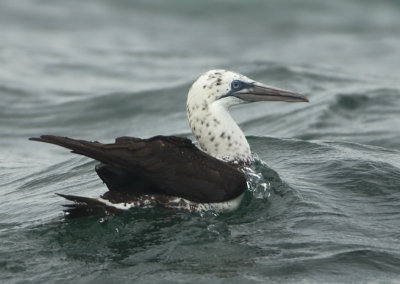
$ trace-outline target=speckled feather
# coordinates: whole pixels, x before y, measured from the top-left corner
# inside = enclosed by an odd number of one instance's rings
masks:
[[[252,160],[251,155],[250,147],[242,131],[230,115],[228,111],[229,107],[237,104],[241,104],[244,102],[234,97],[230,97],[219,99],[222,95],[227,93],[231,88],[231,82],[236,79],[246,82],[253,82],[252,80],[240,74],[225,70],[212,70],[201,75],[198,79],[192,86],[188,94],[187,101],[187,115],[191,129],[202,150],[213,156],[225,161],[241,163],[248,163]]]

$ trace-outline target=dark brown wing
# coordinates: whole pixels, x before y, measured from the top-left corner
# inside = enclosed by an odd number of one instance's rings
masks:
[[[196,202],[220,202],[232,199],[240,195],[246,188],[246,180],[244,174],[231,164],[219,160],[201,151],[188,139],[171,136],[158,136],[148,139],[143,139],[128,137],[120,137],[112,144],[104,144],[97,142],[91,142],[64,137],[44,135],[39,138],[31,138],[31,140],[55,144],[70,149],[75,153],[87,156],[101,162],[103,166],[108,167],[110,173],[119,173],[114,176],[108,176],[107,186],[112,190],[129,191],[143,193],[159,193],[174,196],[178,196]]]

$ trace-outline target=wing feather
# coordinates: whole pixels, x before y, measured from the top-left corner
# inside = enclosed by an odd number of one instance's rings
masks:
[[[72,150],[72,152],[86,156],[101,162],[109,167],[122,171],[125,175],[135,177],[129,180],[141,179],[141,183],[148,184],[151,191],[163,194],[182,197],[195,202],[220,202],[230,200],[240,195],[246,188],[246,180],[243,173],[235,166],[217,159],[199,150],[189,139],[172,136],[157,136],[147,139],[143,139],[132,137],[120,137],[116,139],[115,143],[105,144],[96,141],[92,142],[51,135],[44,135],[39,138],[31,138],[31,140],[55,144]],[[131,189],[129,184],[124,186],[123,190],[137,191],[143,193],[146,187],[136,188],[134,182]]]

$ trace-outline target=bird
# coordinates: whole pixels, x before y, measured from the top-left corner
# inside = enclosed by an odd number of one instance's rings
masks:
[[[249,144],[243,132],[229,113],[229,109],[236,105],[263,101],[310,102],[305,95],[275,87],[258,82],[238,73],[222,69],[215,69],[204,73],[193,83],[188,92],[186,106],[187,117],[193,135],[198,142],[197,146],[188,138],[160,135],[145,139],[125,136],[116,138],[114,143],[106,144],[51,135],[29,138],[30,140],[54,144],[69,149],[74,153],[86,156],[100,162],[94,169],[109,190],[99,197],[56,194],[74,203],[66,204],[65,215],[70,218],[106,213],[110,214],[119,213],[132,208],[147,208],[156,207],[187,210],[196,212],[211,210],[218,212],[232,211],[238,208],[248,187],[244,167],[251,165],[253,158]]]

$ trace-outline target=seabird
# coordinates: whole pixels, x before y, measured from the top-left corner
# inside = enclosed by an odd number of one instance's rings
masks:
[[[189,139],[173,136],[157,136],[147,139],[131,137],[117,137],[114,143],[106,144],[50,135],[43,135],[38,138],[29,138],[31,140],[55,144],[70,149],[74,153],[86,156],[100,162],[95,168],[96,172],[109,189],[100,197],[86,197],[71,195],[57,194],[75,203],[64,205],[68,207],[65,211],[67,218],[109,212],[113,213],[134,208],[158,207],[184,209],[191,211],[213,210],[218,211],[229,211],[238,207],[247,188],[243,167],[252,163],[252,157],[250,147],[242,131],[230,115],[228,111],[231,106],[260,101],[309,102],[306,97],[297,93],[259,83],[241,74],[225,70],[211,70],[201,75],[192,85],[187,95],[187,115],[192,132],[199,144],[200,150]]]

